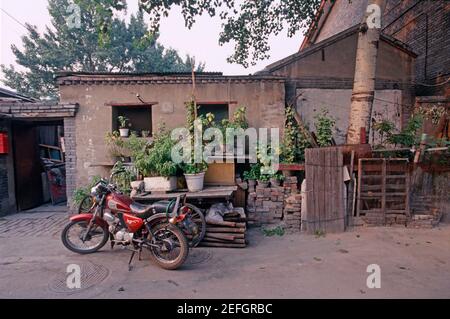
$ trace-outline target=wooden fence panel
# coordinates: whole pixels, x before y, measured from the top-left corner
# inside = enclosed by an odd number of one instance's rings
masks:
[[[307,206],[306,216],[305,220],[307,233],[312,234],[319,232],[341,232],[345,230],[345,215],[346,215],[344,202],[345,198],[344,194],[345,190],[343,178],[343,155],[339,147],[331,147],[327,148],[323,148],[307,149],[305,153],[306,200]]]

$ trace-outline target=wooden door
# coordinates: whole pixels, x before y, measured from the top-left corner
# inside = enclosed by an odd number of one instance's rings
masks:
[[[13,136],[14,158],[15,174],[16,196],[17,205],[19,211],[29,209],[41,205],[43,202],[42,188],[41,171],[41,166],[38,151],[38,140],[36,127],[32,123],[16,122],[13,125]]]
[[[328,147],[326,148],[314,148],[305,150],[306,201],[306,219],[302,221],[308,234],[316,234],[317,232],[336,233],[345,231],[346,214],[345,209],[345,187],[343,177],[343,155],[340,147]]]

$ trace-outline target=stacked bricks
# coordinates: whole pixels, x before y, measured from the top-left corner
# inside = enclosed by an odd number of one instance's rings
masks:
[[[301,223],[301,194],[293,194],[286,197],[284,201],[283,219],[286,229],[293,231],[300,231]]]
[[[297,194],[298,192],[298,182],[297,177],[293,176],[289,176],[291,177],[285,177],[283,184],[286,197],[292,194]]]
[[[428,228],[432,228],[438,225],[440,220],[436,220],[434,216],[432,215],[413,215],[410,221],[408,222],[407,227],[410,228],[423,228],[427,229]]]
[[[257,186],[254,192],[249,192],[247,203],[247,214],[249,222],[254,225],[271,224],[281,221],[283,215],[284,187],[276,186],[265,188]]]
[[[442,212],[439,208],[431,206],[426,204],[424,205],[430,208],[426,211],[421,212],[413,209],[413,213],[410,220],[407,223],[407,227],[412,228],[432,228],[438,225],[442,217]]]
[[[266,188],[259,186],[253,187],[249,185],[249,191],[247,199],[247,215],[249,223],[255,225],[259,226],[267,224],[275,224],[283,222],[286,228],[292,230],[300,231],[301,215],[301,196],[298,191],[297,181],[297,177],[286,177],[283,186],[272,185],[271,187]]]

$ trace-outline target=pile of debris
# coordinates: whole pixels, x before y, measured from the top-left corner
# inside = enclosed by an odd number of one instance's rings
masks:
[[[239,207],[234,208],[232,204],[227,204],[220,203],[216,204],[213,204],[206,214],[206,224],[207,224],[205,237],[199,246],[212,247],[239,248],[245,248],[247,244],[246,235],[246,216],[243,208]]]

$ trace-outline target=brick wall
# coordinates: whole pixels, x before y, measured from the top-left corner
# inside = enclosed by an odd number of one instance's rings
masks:
[[[76,187],[76,134],[75,117],[68,117],[64,119],[64,136],[66,152],[65,154],[66,166],[66,192],[69,204],[73,193]]]
[[[383,32],[407,44],[418,56],[415,62],[415,71],[416,81],[434,84],[443,82],[450,76],[450,1],[446,0],[387,0],[383,18]],[[364,10],[367,5],[367,0],[352,1],[342,0],[336,0],[332,10],[315,41],[322,41],[362,21]],[[450,90],[450,84],[436,87],[417,86],[415,95],[445,95],[445,90]]]
[[[0,104],[0,112],[5,114],[9,114],[13,118],[24,119],[47,118],[54,118],[73,117],[77,110],[78,106],[75,104],[66,104],[44,103],[11,103],[9,104]]]
[[[383,32],[396,38],[409,45],[418,56],[416,60],[416,82],[439,83],[446,79],[450,74],[450,2],[442,0],[434,1],[404,0],[388,0],[384,17],[384,28]],[[416,91],[417,95],[438,95],[443,94],[443,90],[445,86],[435,87],[430,87],[418,86]]]

